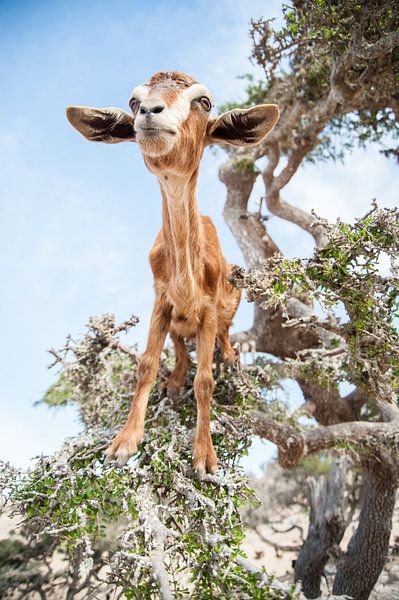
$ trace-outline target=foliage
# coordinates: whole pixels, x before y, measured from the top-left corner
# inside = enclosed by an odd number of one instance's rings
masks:
[[[183,394],[176,400],[161,396],[159,385],[153,391],[149,408],[145,438],[131,465],[121,468],[114,465],[104,465],[103,451],[117,428],[123,423],[135,383],[138,354],[120,342],[118,334],[129,329],[136,321],[132,319],[117,327],[109,314],[89,321],[87,334],[79,342],[68,338],[65,347],[59,352],[51,351],[64,370],[58,381],[46,394],[44,400],[48,405],[59,405],[69,401],[78,404],[84,426],[83,434],[66,441],[61,451],[52,456],[40,458],[35,467],[27,472],[19,472],[4,464],[2,471],[4,495],[14,512],[25,516],[25,530],[36,543],[45,538],[52,540],[52,547],[63,549],[69,557],[69,573],[64,577],[72,595],[83,589],[97,589],[102,579],[129,598],[157,598],[165,587],[169,587],[174,597],[208,598],[233,596],[237,598],[278,598],[299,597],[299,592],[289,592],[272,581],[265,573],[249,570],[240,548],[244,533],[239,510],[242,504],[255,501],[238,464],[251,442],[248,414],[260,400],[257,390],[245,374],[236,368],[233,372],[220,374],[215,392],[213,440],[220,460],[218,475],[195,479],[191,466],[191,454],[195,409],[192,385],[193,368]],[[120,531],[115,547],[103,544],[111,528]],[[93,560],[99,544],[108,551]],[[108,562],[107,575],[99,577],[99,569]],[[160,372],[165,372],[168,359],[164,356]],[[51,580],[45,584],[51,588]]]
[[[247,289],[248,300],[259,300],[264,307],[281,306],[287,318],[289,313],[289,303],[293,295],[303,294],[317,301],[328,314],[327,320],[313,317],[290,320],[290,324],[325,330],[333,334],[329,341],[329,347],[312,350],[307,358],[305,352],[296,363],[301,372],[313,377],[315,372],[327,369],[326,380],[345,380],[361,389],[365,389],[374,402],[396,402],[399,388],[399,336],[395,323],[398,316],[399,282],[397,260],[399,252],[399,209],[379,209],[375,203],[371,210],[352,225],[338,221],[334,226],[322,221],[330,242],[308,259],[287,259],[280,255],[268,259],[262,269],[243,276],[239,271],[234,280]],[[331,311],[339,305],[345,309],[345,321],[341,324]],[[390,261],[392,275],[382,275],[381,270],[381,260]]]
[[[294,0],[283,5],[283,18],[280,27],[274,27],[273,19],[255,19],[251,21],[252,62],[262,69],[263,75],[259,80],[252,73],[243,77],[248,81],[245,101],[225,104],[223,110],[273,101],[284,107],[284,118],[289,118],[290,109],[297,107],[293,134],[283,147],[285,154],[290,151],[294,142],[314,129],[319,129],[320,134],[306,154],[306,160],[312,162],[323,160],[342,160],[348,151],[357,146],[364,147],[371,142],[378,143],[386,156],[398,157],[396,144],[399,138],[399,127],[397,118],[399,97],[399,57],[397,38],[399,27],[399,15],[396,0],[348,0],[344,2],[332,2],[328,0]],[[329,101],[332,91],[336,96],[338,104],[324,123],[323,104]],[[315,123],[315,109],[319,114]]]

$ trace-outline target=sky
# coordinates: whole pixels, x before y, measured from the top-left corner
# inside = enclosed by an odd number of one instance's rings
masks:
[[[280,18],[280,1],[202,0],[104,1],[0,0],[0,79],[2,83],[0,98],[0,324],[3,342],[0,349],[0,458],[26,468],[33,456],[57,451],[65,437],[79,432],[77,414],[73,407],[55,410],[33,406],[58,376],[46,367],[51,361],[46,349],[61,347],[67,334],[80,335],[89,316],[113,312],[119,322],[133,314],[141,318],[130,339],[144,347],[153,298],[152,279],[147,256],[161,223],[160,195],[155,178],[147,172],[136,144],[89,144],[70,127],[64,115],[67,104],[128,107],[129,93],[159,70],[181,70],[196,77],[212,91],[216,106],[244,97],[245,83],[237,77],[247,72],[262,75],[247,59],[250,53],[249,20],[257,17]],[[386,207],[396,203],[397,168],[374,149],[352,152],[345,162],[302,167],[284,191],[286,199],[307,210],[314,209],[323,217],[350,221],[366,212],[373,197]],[[198,195],[201,211],[211,216],[218,230],[224,253],[230,262],[244,264],[240,252],[221,215],[225,198],[225,188],[218,179],[218,168],[225,158],[222,151],[207,151],[202,162]],[[281,249],[289,255],[306,256],[312,252],[312,238],[291,224],[274,217],[267,224]],[[255,472],[272,450],[257,441],[244,466]],[[235,320],[235,331],[251,326],[252,307],[243,302]],[[255,203],[263,192],[259,181],[251,199]],[[292,386],[286,390],[298,401],[298,395]]]

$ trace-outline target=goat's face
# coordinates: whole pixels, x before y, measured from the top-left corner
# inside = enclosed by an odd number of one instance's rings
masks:
[[[136,139],[144,156],[146,164],[150,170],[157,173],[164,170],[170,170],[181,173],[192,172],[197,168],[205,145],[206,131],[212,104],[210,93],[205,86],[199,84],[192,78],[182,73],[172,72],[154,74],[149,82],[134,89],[129,104],[134,116],[134,127],[136,134]]]
[[[156,74],[146,83],[135,88],[129,101],[132,114],[113,108],[99,109],[84,107],[69,107],[66,112],[70,123],[89,140],[110,143],[125,141],[134,141],[139,144],[147,167],[158,175],[165,171],[189,175],[197,169],[205,146],[213,143],[230,144],[238,146],[248,146],[257,144],[264,139],[278,121],[279,113],[277,106],[272,104],[262,105],[244,109],[235,109],[215,118],[210,117],[212,102],[209,90],[189,76],[179,72],[161,72]]]

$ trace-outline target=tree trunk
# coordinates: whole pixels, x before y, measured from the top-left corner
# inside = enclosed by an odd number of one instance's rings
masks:
[[[397,483],[397,479],[393,471],[381,461],[379,465],[374,465],[374,470],[366,471],[363,487],[363,501],[359,519],[359,524],[349,543],[347,551],[344,556],[339,562],[333,588],[333,593],[338,595],[345,594],[356,600],[367,600],[384,566],[388,552]]]
[[[344,516],[345,498],[344,494],[346,473],[348,462],[344,456],[335,459],[330,473],[325,477],[310,480],[310,520],[307,538],[302,547],[295,565],[295,581],[301,581],[303,591],[307,598],[316,598],[320,596],[320,585],[325,565],[329,558],[334,547],[340,543],[345,530],[345,520]]]

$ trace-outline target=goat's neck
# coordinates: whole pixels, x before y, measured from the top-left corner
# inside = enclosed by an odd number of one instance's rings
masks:
[[[196,191],[198,175],[198,170],[188,177],[178,176],[174,174],[159,177],[163,203],[163,235],[169,258],[171,262],[176,282],[183,286],[188,286],[195,293],[196,283],[203,269],[203,238],[202,223],[196,197]]]

